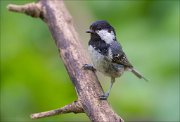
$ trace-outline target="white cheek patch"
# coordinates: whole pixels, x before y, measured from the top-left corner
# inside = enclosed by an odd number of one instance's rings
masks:
[[[114,32],[113,31],[109,32],[107,31],[109,30],[99,30],[101,31],[96,31],[96,32],[100,37],[100,38],[106,42],[108,44],[112,43],[114,41],[115,37]]]

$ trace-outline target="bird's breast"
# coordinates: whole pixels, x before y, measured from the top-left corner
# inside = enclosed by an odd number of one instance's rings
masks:
[[[93,66],[99,71],[108,76],[118,77],[118,76],[122,75],[122,74],[124,71],[124,67],[121,65],[117,64],[113,64],[111,61],[111,59],[109,59],[105,56],[101,54],[98,50],[96,50],[90,45],[88,49],[91,57],[92,63],[93,61]]]

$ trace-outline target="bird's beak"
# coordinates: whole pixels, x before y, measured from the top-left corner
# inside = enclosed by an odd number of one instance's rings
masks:
[[[86,31],[86,33],[94,33],[94,31],[89,29],[89,30]]]

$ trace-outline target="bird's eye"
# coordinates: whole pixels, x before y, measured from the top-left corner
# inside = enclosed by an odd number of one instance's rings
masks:
[[[111,31],[112,30],[108,29],[108,32],[111,33]]]
[[[101,30],[101,27],[98,27],[97,30]]]

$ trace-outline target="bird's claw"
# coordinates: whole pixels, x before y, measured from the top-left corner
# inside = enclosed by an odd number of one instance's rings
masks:
[[[100,100],[107,100],[107,99],[109,95],[109,93],[106,93],[104,94],[100,96],[99,95]]]
[[[90,70],[94,72],[96,72],[96,70],[92,65],[88,64],[84,64],[82,68],[86,70]]]

